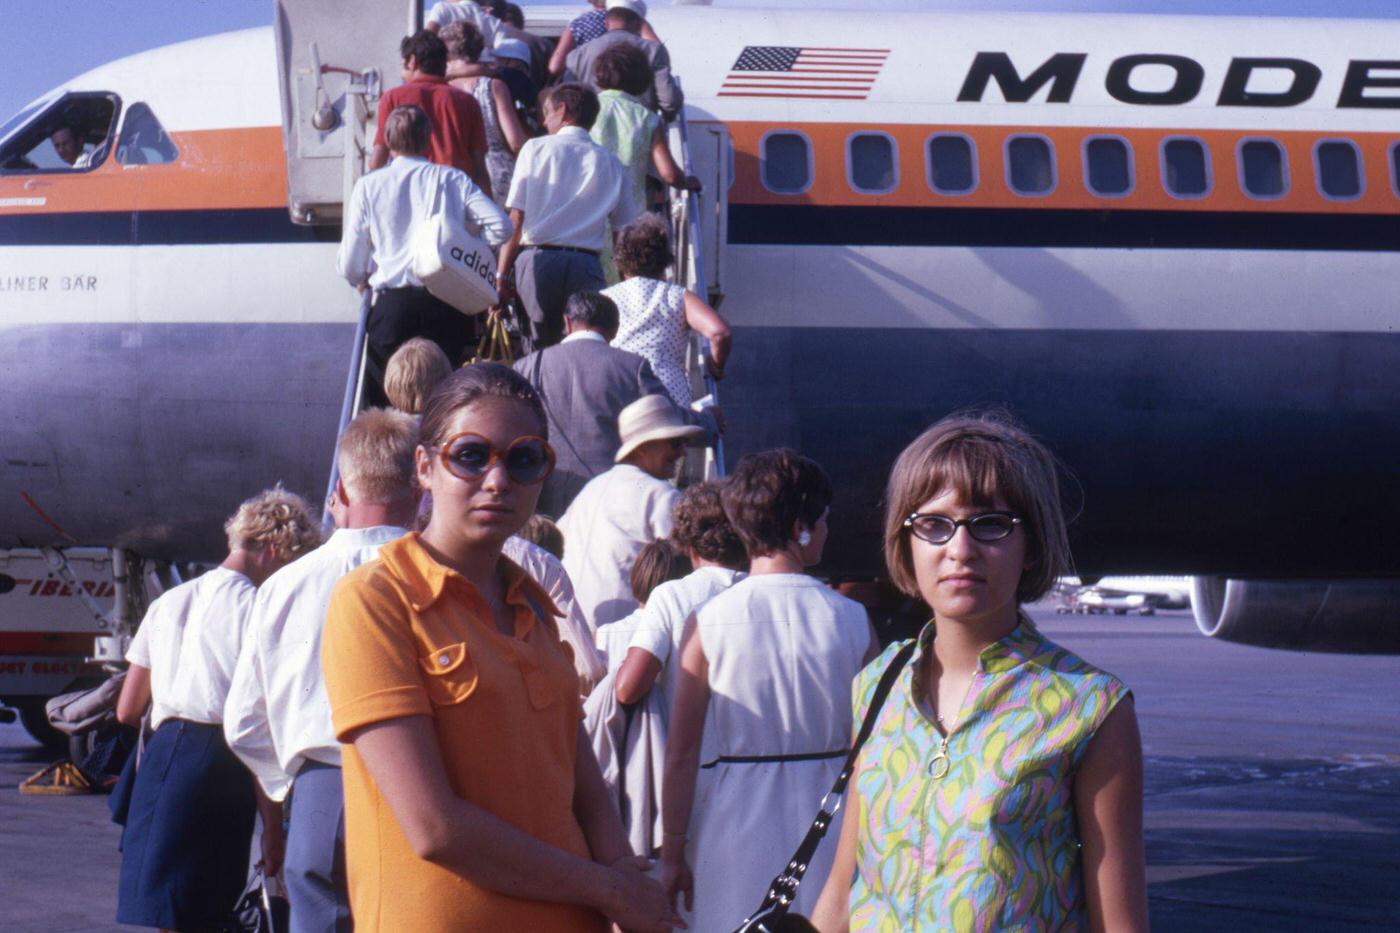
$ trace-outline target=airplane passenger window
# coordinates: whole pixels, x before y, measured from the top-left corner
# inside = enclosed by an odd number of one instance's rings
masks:
[[[1250,140],[1241,144],[1239,151],[1240,170],[1242,185],[1248,195],[1258,198],[1280,198],[1287,190],[1286,168],[1283,151],[1277,143],[1270,140]]]
[[[1162,149],[1163,183],[1168,193],[1178,197],[1192,198],[1204,196],[1210,190],[1210,174],[1205,146],[1197,139],[1170,139],[1165,142]]]
[[[897,157],[893,139],[883,133],[859,133],[851,136],[848,142],[848,167],[850,184],[858,191],[869,193],[887,193],[897,186]]]
[[[1055,188],[1055,171],[1053,153],[1050,142],[1046,138],[1035,136],[1015,136],[1008,140],[1006,150],[1008,182],[1014,192],[1024,195],[1046,195]]]
[[[812,176],[811,153],[807,138],[801,134],[790,132],[773,132],[763,139],[760,172],[763,185],[772,192],[783,194],[795,194],[804,192],[810,187]]]
[[[1087,141],[1085,145],[1085,175],[1087,187],[1095,194],[1102,196],[1120,196],[1128,193],[1133,188],[1132,157],[1127,143],[1122,139],[1110,137],[1097,137]]]
[[[117,160],[125,165],[167,164],[179,160],[179,151],[147,104],[138,102],[128,108],[117,145]]]
[[[929,185],[936,191],[943,194],[960,194],[972,191],[976,184],[975,152],[972,141],[962,135],[936,135],[927,142]]]
[[[1326,141],[1318,144],[1314,153],[1318,188],[1325,196],[1336,199],[1355,199],[1361,194],[1362,186],[1359,152],[1352,143],[1344,141]]]
[[[111,131],[120,107],[119,99],[110,93],[69,93],[40,107],[31,109],[28,122],[22,125],[16,120],[7,125],[7,135],[0,153],[0,173],[35,172],[55,172],[68,173],[88,171],[101,165],[108,155]]]

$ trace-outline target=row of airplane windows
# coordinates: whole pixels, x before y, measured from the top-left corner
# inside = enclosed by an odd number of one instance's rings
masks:
[[[760,178],[765,189],[778,194],[801,194],[810,188],[815,170],[811,141],[801,132],[785,130],[767,133],[761,141]],[[884,133],[868,131],[850,134],[846,144],[846,174],[849,187],[861,194],[887,194],[899,186],[899,150],[894,138]],[[978,189],[979,166],[976,142],[965,134],[936,132],[925,144],[926,181],[934,192],[944,195],[967,195]],[[1054,142],[1039,134],[1014,134],[1004,141],[1004,169],[1008,187],[1019,196],[1040,197],[1053,193],[1059,184]],[[1125,197],[1134,191],[1136,180],[1133,146],[1120,136],[1090,136],[1083,142],[1084,183],[1092,194],[1106,198]],[[1249,138],[1238,144],[1236,152],[1240,187],[1249,198],[1275,200],[1288,195],[1292,179],[1286,151],[1275,139]],[[1207,143],[1196,137],[1171,137],[1161,142],[1162,186],[1167,193],[1181,199],[1201,199],[1211,194],[1214,184]],[[1313,146],[1313,176],[1319,194],[1336,201],[1358,200],[1364,192],[1363,156],[1355,143],[1344,139],[1327,139]],[[1400,195],[1400,147],[1390,149],[1391,181]]]

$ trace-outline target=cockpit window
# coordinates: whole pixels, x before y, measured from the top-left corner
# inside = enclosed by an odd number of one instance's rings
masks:
[[[165,164],[177,161],[180,152],[146,103],[138,102],[128,107],[117,145],[117,160],[124,165],[144,165]]]
[[[109,154],[111,136],[120,108],[120,100],[114,94],[85,92],[68,94],[40,109],[35,107],[27,122],[10,130],[0,154],[0,173],[69,172],[90,170],[101,165]]]

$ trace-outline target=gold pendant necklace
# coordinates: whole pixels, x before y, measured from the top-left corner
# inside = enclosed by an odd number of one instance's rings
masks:
[[[946,735],[941,738],[940,746],[928,766],[929,777],[937,782],[947,775],[950,769],[950,758],[948,754],[948,745],[949,739]]]

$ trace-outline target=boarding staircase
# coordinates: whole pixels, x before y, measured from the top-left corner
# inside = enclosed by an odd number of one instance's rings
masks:
[[[671,190],[669,208],[675,260],[668,279],[705,298],[715,308],[724,300],[718,250],[712,262],[707,262],[706,243],[720,243],[727,211],[725,205],[727,194],[726,160],[728,145],[723,129],[705,129],[703,138],[696,136],[696,148],[704,145],[711,158],[706,161],[713,171],[704,171],[692,150],[692,134],[684,107],[669,129],[669,143],[674,157],[687,175],[696,174],[704,186],[703,192]],[[710,348],[706,339],[692,331],[687,363],[694,397],[720,407],[719,385],[708,370]],[[723,477],[726,470],[722,436],[687,459],[682,478],[683,485]],[[711,237],[706,236],[707,225],[713,230]]]
[[[275,0],[274,15],[291,220],[301,225],[338,225],[354,184],[366,172],[378,97],[398,80],[397,38],[420,27],[423,9],[413,0],[345,0],[332,6],[319,0]],[[671,191],[667,208],[677,258],[668,279],[701,295],[717,307],[724,296],[719,251],[706,246],[723,242],[729,153],[726,131],[712,123],[694,133],[683,112],[668,130],[672,153],[685,172],[701,178],[704,192]],[[366,374],[366,331],[372,296],[367,292],[360,296],[336,435],[337,439],[362,405]],[[713,407],[720,404],[718,385],[708,372],[709,342],[693,334],[687,360],[694,397]],[[679,482],[684,486],[725,474],[722,439],[688,456]],[[533,20],[532,29],[547,35],[561,32],[574,9],[560,10],[557,20]],[[338,474],[333,453],[325,501],[335,492]]]

